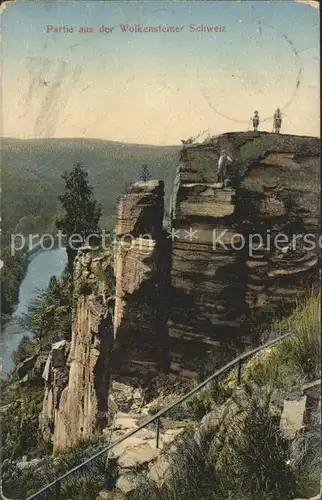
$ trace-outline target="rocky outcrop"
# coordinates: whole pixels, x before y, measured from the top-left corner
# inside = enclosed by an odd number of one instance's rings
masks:
[[[109,421],[109,385],[111,369],[111,359],[113,343],[113,329],[111,307],[111,290],[114,284],[111,280],[113,263],[111,253],[107,250],[96,256],[91,252],[84,250],[79,252],[74,267],[74,280],[75,302],[73,313],[72,336],[70,346],[65,343],[54,344],[43,375],[46,383],[46,389],[41,420],[42,428],[47,430],[47,438],[52,439],[55,451],[72,445],[82,438],[88,438],[105,428]]]
[[[173,234],[171,279],[172,293],[170,316],[168,324],[172,372],[192,377],[195,372],[194,357],[201,358],[215,356],[219,349],[231,350],[256,341],[251,334],[252,325],[263,322],[283,306],[293,302],[313,280],[317,272],[318,257],[314,242],[319,229],[319,140],[313,138],[250,132],[225,134],[214,138],[204,144],[187,145],[182,149],[176,180],[172,208],[172,220]],[[230,186],[220,190],[215,182],[219,153],[224,147],[234,159]],[[285,243],[276,249],[274,244],[267,245],[268,236],[274,237],[280,233],[288,236],[300,233],[312,233],[313,244],[309,250],[300,243],[289,249]],[[261,237],[264,245],[258,246]],[[250,240],[251,235],[256,235],[255,239]]]
[[[40,428],[42,432],[43,436],[46,441],[52,441],[53,437],[53,433],[55,433],[55,441],[59,442],[60,438],[59,434],[59,430],[56,424],[60,417],[60,413],[61,409],[60,404],[62,394],[68,383],[68,374],[67,361],[70,345],[65,339],[52,345],[52,348],[50,354],[47,359],[43,374],[43,378],[45,382],[45,393],[42,412],[39,418]]]
[[[116,284],[114,332],[115,340],[115,377],[134,377],[144,379],[152,374],[156,374],[166,359],[167,341],[166,323],[168,312],[168,305],[170,262],[170,251],[169,242],[162,227],[164,207],[164,186],[162,181],[136,182],[121,199],[116,228],[115,269]]]
[[[104,428],[109,423],[109,395],[110,379],[142,386],[161,371],[170,372],[175,379],[194,377],[199,366],[228,353],[233,357],[237,350],[258,342],[251,328],[264,322],[283,307],[284,311],[313,281],[317,272],[318,255],[316,241],[319,228],[319,140],[314,138],[248,132],[223,134],[202,144],[185,143],[181,151],[172,202],[171,225],[168,233],[163,229],[164,206],[164,186],[162,181],[137,182],[130,187],[120,200],[113,251],[98,252],[83,249],[78,254],[74,268],[74,294],[72,337],[67,360],[62,367],[55,367],[50,359],[45,375],[46,393],[42,417],[43,427],[53,440],[55,449],[67,446]],[[228,150],[234,160],[229,184],[223,187],[216,183],[216,166],[221,148]],[[311,234],[310,249],[301,240],[268,244],[281,233],[286,237],[301,233]]]

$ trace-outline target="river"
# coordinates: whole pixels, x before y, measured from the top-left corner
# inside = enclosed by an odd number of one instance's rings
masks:
[[[23,327],[21,320],[28,312],[35,299],[39,296],[39,292],[44,292],[48,286],[51,276],[60,277],[67,263],[67,258],[66,249],[59,249],[47,250],[39,252],[31,257],[28,267],[26,275],[20,286],[19,293],[19,300],[18,305],[10,320],[5,326],[2,333],[2,349],[3,375],[8,374],[13,367],[12,354],[17,348],[21,340],[24,335],[31,335],[30,331]]]

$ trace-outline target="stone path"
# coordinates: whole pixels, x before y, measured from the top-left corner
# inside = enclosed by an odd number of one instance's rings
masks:
[[[117,469],[118,473],[114,494],[120,495],[120,499],[125,498],[128,493],[136,489],[140,473],[144,473],[152,480],[160,484],[165,481],[169,467],[169,456],[176,451],[176,439],[185,431],[185,423],[166,420],[166,429],[160,428],[159,447],[156,447],[156,425],[152,423],[117,445],[109,453],[107,459],[107,465]],[[281,417],[281,427],[284,433],[288,438],[293,439],[303,426],[304,415],[307,410],[307,398],[318,398],[317,394],[320,390],[321,381],[319,380],[304,387],[304,394],[297,400],[284,401],[284,406]],[[142,419],[150,416],[143,415],[141,408],[141,414],[120,412],[115,415],[113,427],[106,430],[112,442],[142,424]],[[196,430],[195,439],[198,439],[200,429],[219,419],[224,405],[204,417]],[[308,500],[322,500],[321,494]],[[320,407],[315,409],[320,415]]]
[[[183,433],[184,427],[169,428],[165,430],[160,429],[159,444],[159,448],[156,447],[156,430],[151,425],[147,428],[143,428],[134,435],[117,445],[110,451],[107,459],[109,465],[117,467],[119,473],[116,485],[117,490],[125,494],[135,489],[138,475],[138,472],[145,471],[150,478],[157,482],[162,482],[165,476],[169,466],[166,454],[167,451],[172,452],[176,449],[172,444],[179,435]],[[115,418],[112,432],[110,438],[112,442],[128,432],[139,426],[139,421],[142,420],[142,416],[120,412],[118,412]]]

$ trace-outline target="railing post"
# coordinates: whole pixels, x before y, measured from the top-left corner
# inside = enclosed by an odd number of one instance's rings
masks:
[[[240,386],[241,385],[242,375],[242,361],[241,358],[238,362],[238,366],[237,379],[237,386]]]
[[[157,418],[156,424],[157,424],[156,441],[156,448],[159,448],[159,444],[160,430],[160,418]]]
[[[55,485],[55,500],[60,500],[61,486],[61,481],[57,481],[57,483]]]

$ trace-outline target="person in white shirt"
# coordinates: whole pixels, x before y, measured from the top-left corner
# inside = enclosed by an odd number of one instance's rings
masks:
[[[228,163],[232,163],[233,161],[231,157],[228,154],[226,150],[222,150],[221,149],[220,154],[218,161],[217,176],[217,181],[224,184],[227,174],[227,167]]]

